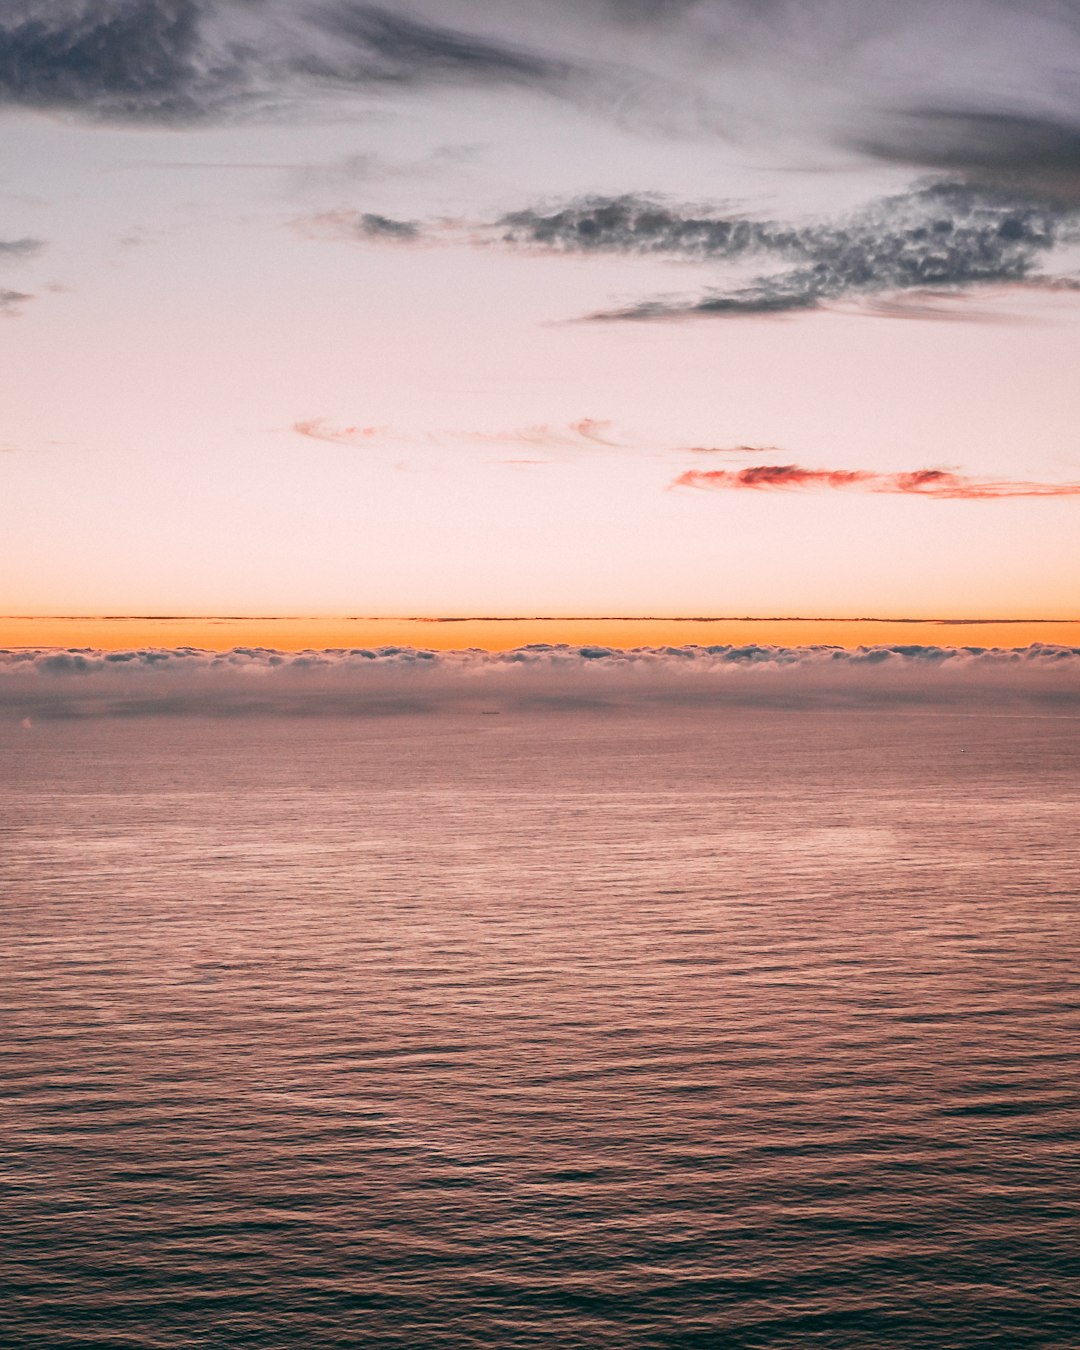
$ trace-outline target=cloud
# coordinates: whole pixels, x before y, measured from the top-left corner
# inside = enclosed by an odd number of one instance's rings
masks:
[[[386,434],[387,428],[374,425],[363,426],[357,425],[337,426],[322,418],[300,420],[293,424],[292,430],[305,437],[334,444],[351,445],[360,445],[371,444]]]
[[[420,230],[417,224],[411,221],[400,220],[373,213],[362,213],[355,222],[356,231],[368,239],[399,242],[411,242],[419,238]]]
[[[23,258],[33,256],[40,252],[44,247],[44,240],[28,237],[24,237],[19,239],[7,240],[0,239],[0,257],[11,258]]]
[[[421,179],[428,182],[435,176],[471,163],[479,156],[477,147],[466,144],[445,144],[414,158],[388,158],[370,151],[352,152],[328,161],[304,164],[284,164],[279,167],[291,170],[291,187],[298,192],[337,190],[357,184],[398,179]]]
[[[592,443],[610,447],[617,446],[620,441],[612,438],[611,429],[613,424],[609,421],[599,419],[583,418],[569,425],[569,430],[574,436]]]
[[[196,122],[249,114],[295,112],[343,93],[440,85],[535,88],[636,127],[756,145],[805,146],[813,161],[823,147],[1003,181],[1030,180],[1035,173],[1076,189],[1080,124],[1080,12],[1074,0],[821,0],[395,0],[382,6],[357,0],[6,0],[0,11],[0,103],[131,122]]]
[[[304,233],[327,234],[352,240],[361,240],[367,242],[409,244],[420,242],[424,235],[423,227],[418,222],[397,219],[374,213],[340,209],[334,209],[300,219],[294,223]]]
[[[557,85],[571,73],[567,63],[482,32],[484,13],[476,11],[476,27],[455,28],[392,8],[346,0],[319,0],[303,5],[283,0],[44,0],[8,0],[0,16],[0,104],[70,111],[107,120],[165,123],[221,118],[242,111],[266,111],[297,100],[312,101],[343,90],[448,82]]]
[[[483,443],[506,444],[519,444],[552,449],[580,448],[584,445],[611,448],[619,447],[621,443],[614,435],[612,422],[603,419],[583,418],[564,425],[541,424],[506,431],[457,433],[455,437]]]
[[[314,72],[352,83],[379,80],[410,82],[428,78],[465,77],[473,81],[543,83],[555,82],[569,73],[567,64],[498,39],[483,37],[474,32],[445,27],[387,8],[369,4],[341,3],[320,7],[316,19],[317,26],[334,40],[332,55],[328,52],[321,61],[310,58],[303,64]]]
[[[613,423],[604,419],[583,418],[563,425],[539,424],[515,429],[486,432],[471,430],[446,430],[437,432],[415,433],[410,439],[415,442],[455,441],[476,444],[523,445],[540,449],[577,449],[599,446],[613,449],[623,443],[615,436]],[[310,438],[343,445],[365,445],[392,436],[389,427],[373,425],[337,425],[325,418],[309,418],[295,422],[292,428],[296,433]]]
[[[1080,483],[1051,483],[1020,480],[995,480],[972,477],[941,469],[925,469],[909,472],[882,473],[868,470],[810,469],[794,464],[757,465],[740,470],[690,470],[678,476],[670,486],[704,489],[770,491],[812,488],[861,491],[866,493],[907,495],[957,500],[992,500],[1013,498],[1080,496]]]
[[[1080,175],[1080,107],[1075,120],[1066,122],[1054,117],[997,110],[930,107],[901,111],[880,131],[854,140],[858,148],[883,159],[970,173],[974,176],[1034,182],[1051,191],[1055,185],[1068,188]]]
[[[52,0],[13,0],[0,17],[0,102],[44,108],[68,108],[108,117],[165,121],[200,116],[239,89],[244,59],[212,51],[202,40],[203,7],[195,0]]]
[[[459,225],[443,220],[423,224],[344,209],[331,210],[296,222],[301,229],[359,240],[491,245],[558,255],[592,256],[613,255],[670,260],[744,273],[750,264],[772,263],[772,269],[723,288],[714,286],[692,297],[652,297],[586,316],[593,320],[641,320],[690,316],[778,315],[818,309],[824,305],[860,301],[866,314],[943,319],[990,318],[994,315],[957,304],[972,291],[1023,287],[1067,291],[1080,289],[1080,278],[1039,270],[1056,262],[1063,248],[1080,242],[1080,209],[1051,200],[956,181],[934,183],[880,199],[842,217],[788,222],[671,203],[654,196],[585,197],[553,208],[528,207],[505,214],[492,224]]]
[[[846,217],[790,223],[672,205],[652,196],[588,197],[548,211],[529,208],[504,215],[494,227],[495,236],[506,245],[559,253],[621,254],[726,265],[767,258],[783,266],[744,283],[686,299],[653,298],[588,316],[595,319],[647,319],[691,314],[724,316],[778,314],[815,309],[826,303],[861,297],[935,293],[947,295],[989,285],[1022,284],[1075,287],[1073,279],[1045,277],[1035,270],[1061,246],[1078,240],[1080,217],[1071,207],[953,181],[933,184],[877,201]]]
[[[900,645],[857,648],[730,645],[624,649],[607,647],[538,644],[506,652],[441,652],[405,647],[289,652],[250,647],[219,653],[190,648],[101,651],[86,649],[14,649],[0,652],[0,716],[18,721],[85,716],[180,715],[386,715],[407,713],[565,711],[638,705],[695,707],[760,706],[796,709],[821,706],[869,707],[896,704],[980,706],[1035,704],[1046,711],[1080,712],[1080,648],[1040,645],[1017,649]]]
[[[0,315],[15,317],[21,314],[23,305],[35,298],[33,295],[9,289],[0,288]]]
[[[626,194],[616,197],[595,196],[578,199],[552,210],[530,207],[507,213],[497,222],[496,229],[503,243],[559,252],[586,253],[628,253],[674,257],[696,260],[731,259],[762,252],[787,250],[798,243],[792,231],[767,222],[749,220],[736,215],[724,216],[684,207],[670,207],[660,197]]]

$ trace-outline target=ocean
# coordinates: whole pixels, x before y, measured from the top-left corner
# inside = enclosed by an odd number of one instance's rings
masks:
[[[4,923],[0,972],[5,1350],[423,1347],[826,1347],[830,1350],[1075,1350],[1080,1343],[1080,717],[959,708],[537,708],[346,716],[66,716],[0,726],[0,860]]]

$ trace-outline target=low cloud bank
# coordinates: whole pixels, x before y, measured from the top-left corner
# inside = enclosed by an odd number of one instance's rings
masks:
[[[472,713],[659,706],[874,707],[911,704],[941,705],[978,710],[1019,705],[1080,716],[1080,648],[1039,644],[1017,649],[899,645],[845,649],[825,646],[785,647],[765,645],[622,648],[538,644],[506,652],[471,650],[444,652],[398,647],[282,652],[260,647],[218,652],[190,648],[111,651],[48,648],[0,650],[0,721],[89,716],[176,715],[383,715],[453,711]]]

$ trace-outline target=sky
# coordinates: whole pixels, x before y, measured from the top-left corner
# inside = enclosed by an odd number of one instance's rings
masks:
[[[23,642],[28,615],[50,620],[50,642],[84,633],[72,616],[684,617],[1080,620],[1080,3],[989,0],[483,0],[310,0],[7,0],[0,20],[0,568],[0,641]]]

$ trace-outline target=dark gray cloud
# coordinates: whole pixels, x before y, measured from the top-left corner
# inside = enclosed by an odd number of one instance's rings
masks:
[[[463,77],[481,82],[507,82],[546,83],[559,81],[570,72],[569,63],[517,47],[505,41],[437,25],[381,6],[343,2],[315,10],[315,24],[335,41],[334,53],[320,59],[313,56],[299,59],[297,67],[331,78],[362,83],[378,80],[399,82],[446,77]]]
[[[552,210],[528,208],[506,214],[498,223],[503,243],[563,252],[604,253],[615,252],[678,257],[696,260],[731,259],[755,253],[776,252],[799,257],[797,232],[772,223],[688,208],[668,206],[662,199],[628,194],[617,197],[591,197],[577,200]]]
[[[242,83],[243,60],[214,52],[202,41],[203,6],[196,0],[29,0],[13,0],[0,15],[0,101],[42,108],[69,108],[109,117],[166,120],[199,116],[218,105]]]
[[[382,5],[356,0],[4,0],[0,7],[0,103],[66,111],[98,118],[166,123],[203,120],[295,104],[349,89],[442,82],[542,87],[629,123],[759,143],[773,133],[857,149],[872,157],[1010,181],[1051,177],[1062,192],[1080,192],[1080,6],[1073,0],[818,0],[396,0]]]
[[[307,237],[332,237],[354,242],[401,244],[417,244],[434,238],[422,223],[388,216],[378,213],[338,208],[297,219],[293,222],[294,228]]]
[[[362,213],[356,218],[355,225],[357,232],[366,238],[399,242],[413,242],[421,236],[421,230],[417,223],[405,220],[400,220],[373,213]]]
[[[858,139],[859,147],[883,158],[956,170],[1054,175],[1080,175],[1080,123],[1067,123],[1052,118],[998,111],[958,110],[928,108],[900,113],[891,127],[879,135]]]
[[[482,34],[483,14],[477,11],[477,31],[458,30],[388,8],[346,0],[324,0],[288,5],[270,0],[8,0],[0,13],[0,103],[74,112],[118,121],[187,122],[222,116],[244,108],[259,110],[296,98],[311,98],[342,88],[442,81],[557,84],[569,74],[570,64]]]
[[[349,91],[439,83],[540,88],[631,126],[764,145],[840,146],[877,160],[944,169],[971,179],[1046,189],[1080,201],[1080,7],[1075,0],[756,0],[397,0],[382,5],[356,0],[0,0],[0,103],[128,122],[185,123],[299,107]],[[781,301],[763,295],[755,302],[766,310]]]
[[[963,291],[980,285],[1030,283],[1040,278],[1039,268],[1060,245],[1076,240],[1079,216],[1071,207],[1017,193],[959,182],[935,184],[878,201],[845,218],[791,224],[674,206],[649,197],[588,198],[552,210],[528,209],[510,213],[497,222],[496,236],[511,246],[572,253],[617,253],[721,264],[763,259],[782,266],[739,285],[711,289],[689,300],[654,298],[590,317],[644,319],[684,314],[715,315],[776,314],[809,310],[829,301],[901,292]]]

